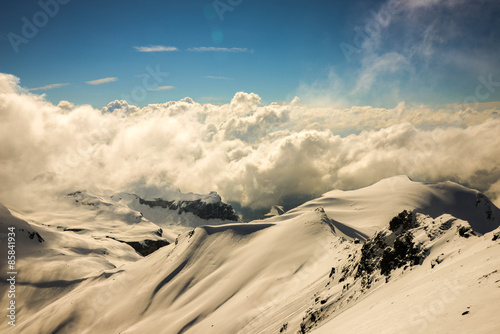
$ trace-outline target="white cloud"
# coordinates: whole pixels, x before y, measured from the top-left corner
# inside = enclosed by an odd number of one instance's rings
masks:
[[[121,113],[130,113],[139,112],[140,110],[141,109],[137,107],[132,105],[129,105],[127,101],[123,100],[116,100],[107,104],[107,106],[103,107],[102,110],[103,113],[114,113],[112,112]]]
[[[152,91],[156,91],[169,90],[175,88],[175,86],[158,86],[158,87],[151,89],[148,90]]]
[[[88,84],[91,85],[98,85],[111,82],[114,82],[118,80],[118,78],[114,77],[106,77],[108,78],[103,78],[95,80],[85,82]]]
[[[57,106],[58,107],[63,110],[67,110],[66,111],[73,109],[75,107],[74,104],[68,101],[63,100],[59,102]]]
[[[167,52],[178,51],[178,48],[176,47],[168,46],[156,45],[153,45],[149,46],[135,46],[134,48],[139,52]]]
[[[363,65],[360,72],[355,86],[351,94],[365,93],[372,89],[372,87],[378,78],[383,75],[395,73],[399,71],[405,70],[409,71],[411,68],[410,64],[407,58],[400,54],[395,52],[391,52],[378,56],[368,56],[362,60]]]
[[[28,90],[32,91],[43,90],[48,90],[57,88],[62,87],[69,85],[69,83],[57,83],[55,84],[51,84],[44,86],[35,88],[31,88]]]
[[[448,98],[453,98],[450,92],[465,96],[474,95],[476,87],[480,84],[478,77],[491,75],[495,78],[499,77],[500,62],[498,57],[500,41],[499,35],[484,32],[497,31],[500,26],[496,18],[500,3],[493,0],[387,0],[379,5],[377,10],[359,11],[350,28],[350,37],[343,40],[338,49],[345,55],[345,64],[337,64],[345,74],[332,85],[331,78],[310,83],[302,83],[296,92],[308,101],[316,100],[347,105],[369,103],[379,105],[394,105],[404,99],[414,101],[428,101],[428,103],[442,103]],[[497,90],[491,93],[489,100],[495,100],[500,96]]]
[[[229,52],[238,53],[253,52],[253,50],[249,50],[248,48],[239,48],[235,47],[231,48],[217,47],[196,47],[192,48],[188,48],[187,51],[198,52]]]
[[[227,201],[235,201],[254,208],[267,207],[293,195],[318,195],[334,188],[349,189],[368,185],[387,176],[405,174],[420,181],[458,181],[483,191],[500,200],[500,104],[483,104],[480,111],[467,106],[434,108],[401,104],[394,108],[314,106],[298,102],[263,104],[258,94],[238,92],[229,103],[219,105],[198,103],[189,98],[139,108],[124,101],[113,101],[100,111],[87,105],[62,108],[71,104],[61,102],[58,107],[21,88],[17,77],[0,74],[0,202],[11,204],[18,200],[42,201],[41,192],[48,194],[95,188],[159,196],[173,189],[189,192],[204,193],[215,190]]]

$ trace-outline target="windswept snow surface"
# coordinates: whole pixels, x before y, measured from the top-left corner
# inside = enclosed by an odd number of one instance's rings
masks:
[[[326,213],[346,236],[366,238],[385,226],[389,220],[403,210],[408,209],[435,217],[447,213],[469,222],[477,232],[484,233],[497,227],[500,220],[500,211],[491,202],[488,198],[479,192],[452,182],[446,182],[434,184],[426,184],[412,181],[406,176],[397,176],[390,178],[384,179],[368,187],[357,190],[349,191],[334,190],[327,193],[321,197],[306,203],[272,220],[285,220],[319,206],[323,207]]]
[[[128,245],[105,237],[112,234],[125,239],[163,238],[154,232],[160,227],[121,199],[94,198],[91,206],[68,204],[57,213],[16,213],[1,209],[0,222],[5,225],[16,223],[16,227],[38,232],[45,241],[39,242],[28,238],[18,241],[24,245],[18,261],[17,325],[13,329],[5,321],[0,323],[0,333],[302,333],[416,333],[433,332],[494,333],[500,331],[497,311],[500,305],[500,211],[482,194],[454,183],[422,184],[401,176],[383,180],[369,187],[352,191],[332,191],[282,215],[249,223],[210,223],[187,230],[169,244],[143,258]],[[405,226],[389,229],[389,221],[405,209],[411,218]],[[378,262],[387,260],[390,249],[397,257],[398,261],[389,263],[390,273],[382,274]],[[81,231],[67,231],[75,223]],[[2,293],[1,305],[6,305],[7,297]],[[417,261],[409,254],[418,254]]]

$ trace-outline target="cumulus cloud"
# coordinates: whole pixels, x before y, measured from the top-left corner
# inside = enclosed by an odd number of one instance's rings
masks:
[[[307,195],[315,196],[335,188],[350,189],[366,186],[388,176],[404,174],[421,181],[457,181],[485,192],[493,198],[500,199],[500,109],[498,104],[483,104],[480,110],[464,105],[439,108],[401,103],[395,108],[312,106],[298,101],[263,104],[258,94],[238,92],[229,103],[217,105],[197,102],[189,98],[139,108],[124,101],[113,101],[100,111],[88,105],[74,106],[64,101],[56,106],[20,87],[15,76],[0,74],[0,202],[13,205],[13,201],[27,198],[27,194],[62,194],[80,189],[98,189],[109,192],[127,191],[145,196],[163,196],[176,189],[186,192],[208,193],[215,190],[227,201],[234,201],[252,209],[267,208],[293,196]]]
[[[98,85],[106,83],[113,82],[118,80],[118,78],[114,77],[105,77],[107,78],[96,79],[98,80],[87,81],[86,83],[90,85]]]
[[[116,100],[109,103],[104,107],[102,108],[102,112],[105,113],[111,113],[116,112],[117,114],[120,113],[132,113],[140,111],[140,108],[136,107],[137,106],[130,105],[124,100]]]
[[[75,107],[74,104],[68,101],[64,100],[63,100],[59,102],[57,106],[58,107],[63,110],[68,111],[74,108]]]

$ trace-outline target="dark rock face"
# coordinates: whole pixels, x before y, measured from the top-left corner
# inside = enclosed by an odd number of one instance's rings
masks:
[[[222,202],[210,203],[204,202],[199,199],[191,201],[170,201],[159,198],[152,200],[145,200],[141,198],[138,198],[140,204],[147,205],[152,208],[159,207],[171,210],[176,210],[180,214],[184,212],[189,212],[203,219],[220,219],[225,220],[238,221],[239,218],[236,212],[231,205]]]
[[[64,228],[63,231],[68,231],[77,233],[80,232],[85,231],[85,229],[81,228]]]
[[[388,282],[391,272],[397,268],[421,264],[429,252],[421,245],[415,243],[412,231],[418,226],[414,212],[404,210],[389,221],[389,226],[381,230],[374,236],[366,241],[360,249],[356,247],[354,252],[348,255],[346,263],[340,268],[332,268],[329,275],[330,283],[339,284],[343,282],[342,292],[330,301],[329,297],[325,299],[318,298],[314,299],[318,304],[308,309],[300,324],[299,333],[303,334],[308,333],[337,308],[337,305],[347,304],[372,287],[374,283],[382,279]],[[352,240],[352,245],[359,244],[359,240]]]
[[[132,241],[124,241],[117,239],[113,237],[108,236],[106,237],[115,240],[119,242],[125,243],[132,247],[138,253],[143,256],[146,256],[154,252],[160,248],[169,245],[169,241],[158,239],[160,240],[151,240],[147,239],[142,242]]]
[[[483,194],[482,193],[478,193],[476,199],[476,205],[475,203],[476,208],[481,207],[483,208],[485,214],[487,219],[489,220],[493,220],[494,219],[493,214],[492,207],[491,209],[492,204],[490,200]]]
[[[416,246],[413,241],[413,235],[410,231],[396,237],[393,248],[387,247],[384,251],[380,264],[381,274],[388,276],[393,269],[401,267],[404,265],[408,264],[412,266],[419,264],[423,258],[423,254],[421,254],[421,248]]]
[[[393,218],[392,218],[389,224],[389,230],[394,231],[395,231],[400,227],[402,226],[404,231],[405,230],[409,230],[408,229],[416,227],[415,218],[412,212],[405,210]]]
[[[35,235],[40,243],[45,241],[38,232],[28,232],[28,235],[30,239],[34,239]]]
[[[399,214],[390,221],[389,228],[390,233],[386,230],[380,231],[372,238],[366,241],[361,250],[361,256],[355,278],[361,277],[365,278],[365,283],[369,289],[370,283],[369,276],[379,268],[382,275],[389,276],[391,271],[402,266],[407,265],[413,266],[421,263],[425,256],[426,251],[419,245],[415,245],[411,229],[416,227],[416,221],[413,213],[405,210]]]
[[[471,236],[476,235],[473,230],[470,226],[461,226],[458,228],[458,232],[461,237],[468,238]]]

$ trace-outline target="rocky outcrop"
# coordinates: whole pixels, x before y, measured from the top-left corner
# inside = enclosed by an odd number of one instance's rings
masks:
[[[392,270],[407,265],[411,266],[419,264],[425,257],[425,249],[421,246],[413,242],[414,237],[411,229],[417,227],[416,219],[413,213],[405,210],[392,219],[389,224],[389,229],[384,229],[380,231],[373,237],[367,240],[361,249],[361,256],[359,260],[355,278],[362,277],[364,287],[369,288],[372,280],[371,277],[375,270],[379,270],[382,275],[389,276]]]
[[[299,333],[308,333],[336,309],[355,300],[369,289],[377,282],[389,281],[391,272],[397,268],[414,266],[422,263],[428,253],[424,247],[414,241],[413,232],[419,227],[414,212],[405,210],[400,213],[389,222],[389,226],[383,229],[370,238],[359,248],[359,240],[345,241],[352,245],[353,253],[349,254],[346,263],[338,268],[332,267],[329,276],[329,285],[342,284],[342,289],[339,294],[315,299],[316,305],[307,310],[300,325]]]
[[[171,201],[160,198],[156,198],[153,200],[145,200],[139,197],[138,199],[140,204],[147,205],[152,208],[156,207],[160,207],[165,209],[174,210],[181,214],[185,212],[189,212],[203,219],[217,219],[234,221],[238,221],[239,218],[236,212],[231,205],[222,202],[219,197],[218,201],[205,202],[200,199],[192,200],[173,200]]]
[[[484,194],[480,193],[478,193],[476,197],[476,205],[475,203],[476,208],[479,208],[483,210],[485,216],[487,220],[493,221],[495,218],[493,214],[493,210],[492,207],[493,205],[489,199]]]
[[[28,232],[28,236],[30,239],[34,239],[35,235],[36,236],[38,241],[40,242],[44,242],[45,241],[38,232]]]
[[[168,241],[162,239],[152,240],[147,239],[139,242],[137,241],[125,241],[112,237],[108,236],[106,237],[115,240],[119,242],[125,243],[132,247],[136,252],[143,256],[146,256],[156,251],[162,247],[169,245]]]

